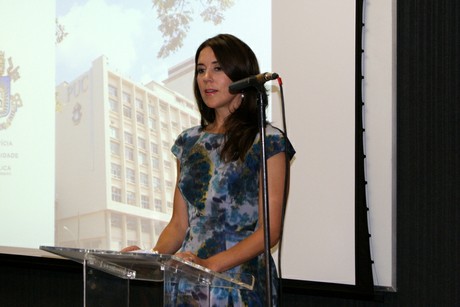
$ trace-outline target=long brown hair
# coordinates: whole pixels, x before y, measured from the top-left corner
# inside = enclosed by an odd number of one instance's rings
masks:
[[[259,95],[258,89],[252,88],[247,88],[244,92],[244,97],[240,105],[231,115],[227,117],[224,124],[225,132],[225,143],[221,151],[221,158],[225,161],[243,160],[247,152],[252,145],[258,132],[258,121],[259,115],[257,102]],[[247,77],[260,73],[258,61],[252,49],[245,43],[233,35],[227,34],[220,34],[205,41],[198,47],[195,57],[195,68],[196,66],[200,52],[206,47],[210,47],[213,51],[220,66],[226,75],[234,82]],[[197,78],[197,72],[195,69],[194,86],[194,93],[201,116],[201,125],[203,129],[209,124],[213,123],[215,119],[215,110],[207,107],[202,98],[198,87]],[[267,96],[266,91],[262,91],[262,95]],[[265,103],[267,99],[262,99]]]

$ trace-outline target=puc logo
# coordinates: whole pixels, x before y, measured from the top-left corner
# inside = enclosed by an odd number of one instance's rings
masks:
[[[6,68],[5,54],[4,51],[0,51],[0,130],[5,130],[10,126],[19,107],[22,107],[22,100],[19,94],[11,94],[12,88],[12,83],[16,82],[20,77],[19,72],[19,66],[14,67],[12,57],[8,57],[8,68]]]

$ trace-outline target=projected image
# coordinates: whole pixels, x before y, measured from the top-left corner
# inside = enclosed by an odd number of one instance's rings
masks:
[[[369,231],[362,240],[371,243],[375,284],[393,288],[396,277],[396,158],[394,29],[396,12],[391,1],[374,1],[359,12],[361,1],[353,0],[320,1],[224,0],[196,1],[174,0],[94,0],[38,1],[17,0],[0,2],[4,27],[0,27],[0,230],[0,253],[35,255],[39,246],[55,246],[118,250],[126,246],[137,245],[144,249],[152,247],[171,216],[172,196],[176,178],[176,162],[169,149],[182,129],[198,124],[199,120],[192,91],[193,59],[198,44],[219,33],[233,34],[249,44],[257,56],[262,72],[277,72],[283,80],[285,97],[287,131],[297,153],[292,165],[288,204],[284,224],[282,248],[272,250],[275,258],[281,259],[284,279],[352,285],[356,283],[355,220],[356,195],[367,202]],[[267,117],[278,127],[283,127],[281,88],[272,83]],[[356,193],[356,160],[365,161],[366,195]],[[364,37],[361,50],[356,42],[359,32]],[[362,109],[363,120],[356,119],[358,105]],[[365,158],[356,148],[358,143],[364,146]],[[361,80],[362,91],[356,91],[356,80]],[[365,139],[356,140],[356,132]],[[356,128],[362,123],[365,129]]]
[[[137,245],[144,249],[150,249],[171,217],[176,173],[176,161],[170,150],[177,135],[186,128],[199,124],[200,116],[195,104],[192,89],[195,50],[202,41],[219,33],[231,33],[245,40],[258,54],[261,68],[269,71],[271,41],[270,30],[261,24],[252,27],[251,34],[241,20],[245,18],[270,20],[270,1],[216,1],[206,2],[162,1],[147,1],[76,0],[56,3],[56,161],[55,246],[117,250],[130,245]]]

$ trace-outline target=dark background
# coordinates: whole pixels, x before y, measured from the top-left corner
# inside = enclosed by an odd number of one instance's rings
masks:
[[[397,293],[377,293],[373,300],[346,297],[309,291],[286,289],[283,298],[284,306],[460,306],[460,118],[460,0],[398,0],[397,5]],[[34,257],[0,254],[0,306],[83,306],[82,266],[72,261]],[[133,295],[151,290],[150,285],[143,283],[133,283]],[[161,295],[161,288],[156,288],[157,292]]]

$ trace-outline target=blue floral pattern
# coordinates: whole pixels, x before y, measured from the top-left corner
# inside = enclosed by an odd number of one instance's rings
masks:
[[[259,174],[261,165],[260,156],[261,146],[259,135],[248,152],[244,161],[235,161],[227,163],[220,159],[220,149],[224,139],[224,135],[205,132],[201,127],[197,126],[186,130],[180,134],[172,148],[172,152],[180,161],[180,172],[178,186],[187,204],[189,220],[189,227],[180,251],[190,251],[205,259],[215,254],[230,248],[254,232],[258,228]],[[212,306],[263,306],[265,299],[265,267],[263,254],[251,260],[226,272],[232,274],[251,274],[256,278],[254,291],[240,290],[231,290],[224,288],[213,288],[211,294]],[[285,150],[286,140],[282,132],[271,125],[267,125],[265,142],[267,159]],[[288,154],[290,159],[296,153],[288,140]],[[276,271],[273,265],[273,283],[277,282]],[[273,289],[276,298],[276,284]]]

